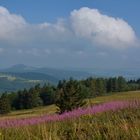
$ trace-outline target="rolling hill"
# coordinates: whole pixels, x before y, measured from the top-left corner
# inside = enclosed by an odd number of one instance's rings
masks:
[[[48,83],[48,82],[53,84],[57,84],[58,81],[63,79],[67,79],[71,77],[75,78],[76,79],[80,79],[85,78],[90,76],[90,73],[81,71],[75,71],[58,69],[50,68],[37,68],[24,65],[20,64],[19,65],[15,65],[9,68],[5,69],[1,69],[0,72],[0,92],[8,91],[6,92],[14,91],[19,89],[28,88],[35,85],[35,84],[39,83],[43,84],[44,83]]]
[[[115,70],[111,69],[81,69],[75,70],[61,69],[42,67],[34,67],[28,66],[21,64],[20,64],[4,69],[0,69],[0,92],[7,91],[14,91],[19,89],[28,88],[36,84],[36,83],[40,83],[42,84],[48,82],[53,84],[57,84],[58,81],[64,79],[68,79],[71,77],[75,78],[76,79],[83,79],[91,76],[100,77],[104,77],[123,76],[128,79],[136,79],[140,77],[140,73],[138,69],[133,70],[131,69],[128,70],[122,69]]]

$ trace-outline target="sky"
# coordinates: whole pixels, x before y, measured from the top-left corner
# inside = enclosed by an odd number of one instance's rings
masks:
[[[123,69],[121,68],[130,69],[136,68],[140,70],[140,54],[139,56],[140,48],[140,20],[139,16],[140,10],[139,6],[140,2],[139,0],[104,0],[106,1],[98,0],[28,0],[0,0],[0,67],[2,68],[17,64],[23,64],[33,66],[63,68],[82,68],[80,69],[96,68]]]

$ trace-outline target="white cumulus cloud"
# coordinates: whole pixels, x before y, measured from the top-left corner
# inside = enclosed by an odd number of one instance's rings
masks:
[[[16,37],[18,40],[21,39],[20,37],[23,33],[27,23],[26,22],[22,16],[14,14],[12,14],[5,8],[1,6],[0,7],[0,40],[3,41],[13,41],[11,40],[15,41]]]
[[[137,38],[133,29],[127,22],[122,19],[118,18],[110,17],[101,13],[96,9],[84,8],[82,8],[78,10],[73,10],[71,13],[70,17],[69,17],[65,19],[60,19],[55,23],[54,24],[46,22],[38,24],[31,24],[26,21],[21,15],[17,15],[9,12],[5,7],[0,6],[0,43],[3,44],[7,44],[11,46],[13,45],[16,46],[23,46],[28,45],[34,47],[42,46],[47,47],[61,46],[62,47],[68,46],[73,48],[79,46],[82,44],[86,45],[82,42],[84,41],[91,42],[91,46],[95,47],[102,46],[102,47],[106,46],[114,48],[124,48],[132,46],[134,46],[137,39]]]
[[[123,19],[111,17],[100,13],[99,10],[95,9],[92,9],[85,7],[79,10],[75,10],[71,12],[71,21],[73,29],[75,33],[78,37],[86,38],[90,40],[92,43],[97,44],[102,46],[117,47],[128,47],[132,45],[132,47],[135,43],[137,39],[134,31],[132,27],[125,21]]]

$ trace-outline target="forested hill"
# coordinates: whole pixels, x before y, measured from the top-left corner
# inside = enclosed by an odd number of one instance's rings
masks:
[[[0,92],[9,91],[7,92],[14,91],[25,88],[30,88],[30,87],[35,85],[38,83],[44,84],[45,83],[57,84],[59,80],[64,79],[70,79],[68,78],[73,77],[76,79],[81,79],[89,77],[91,74],[87,72],[79,71],[65,70],[61,69],[49,68],[37,68],[24,65],[23,65],[19,64],[21,65],[16,65],[6,69],[1,69],[0,72]]]
[[[77,79],[79,79],[91,76],[91,73],[80,70],[69,70],[61,69],[51,68],[43,67],[37,68],[39,67],[33,67],[20,64],[18,64],[6,69],[1,69],[0,72],[13,73],[35,73],[46,74],[47,76],[51,76],[56,78],[57,79],[61,80],[63,79],[67,79],[71,77],[73,77]]]
[[[0,69],[0,92],[8,91],[15,91],[20,89],[27,88],[27,89],[37,84],[38,83],[42,84],[46,83],[57,84],[59,80],[66,79],[70,79],[68,78],[72,77],[79,80],[81,79],[85,79],[89,77],[116,77],[121,75],[125,77],[127,79],[136,79],[140,77],[140,72],[136,70],[123,70],[125,69],[120,70],[98,69],[81,69],[76,70],[60,69],[53,68],[39,67],[34,67],[28,66],[21,64],[20,64],[4,69]]]
[[[8,94],[4,93],[0,96],[0,110],[4,109],[5,111],[5,103],[6,101],[9,107],[10,105],[10,108],[15,110],[15,109],[19,110],[20,109],[28,109],[44,105],[44,106],[52,104],[54,104],[58,105],[61,110],[62,108],[61,113],[65,112],[65,110],[70,111],[74,109],[80,105],[81,107],[85,102],[84,103],[83,100],[89,98],[93,98],[99,96],[107,95],[116,93],[117,92],[129,91],[140,90],[140,79],[136,80],[134,80],[126,81],[126,79],[120,76],[121,77],[107,78],[88,78],[84,80],[75,80],[71,78],[72,79],[66,80],[60,80],[57,85],[47,84],[45,84],[42,86],[38,84],[33,87],[29,89],[20,90],[16,92],[12,92]]]

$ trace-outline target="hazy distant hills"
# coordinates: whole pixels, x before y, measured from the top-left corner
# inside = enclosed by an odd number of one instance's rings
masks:
[[[25,78],[25,77],[27,78],[31,77],[37,79],[35,78],[39,78],[44,77],[46,79],[48,78],[50,80],[55,80],[66,79],[70,77],[73,77],[79,79],[84,78],[90,75],[90,73],[81,71],[73,70],[65,70],[61,69],[49,68],[44,68],[46,67],[40,68],[32,67],[20,64],[19,65],[15,65],[11,67],[6,69],[0,70],[0,72],[8,73],[18,75],[19,77],[19,75]]]
[[[39,80],[26,79],[16,75],[8,73],[0,73],[0,92],[4,92],[5,91],[9,92],[10,91],[14,91],[18,89],[28,88],[36,84],[42,82]]]
[[[45,67],[41,68],[28,66],[20,64],[19,65],[15,65],[9,68],[0,70],[0,92],[7,91],[14,91],[19,89],[28,88],[38,83],[42,83],[41,84],[49,82],[50,83],[56,84],[59,80],[66,79],[72,77],[76,79],[81,79],[86,78],[91,76],[98,77],[107,77],[120,76],[120,75],[125,77],[128,79],[140,78],[140,73],[139,69],[126,69],[128,70],[122,69],[88,69],[82,70],[84,69],[78,70],[68,70],[51,68],[47,68]]]
[[[119,69],[115,69],[111,68],[113,69],[93,69],[88,71],[92,74],[90,75],[93,75],[99,77],[113,77],[122,76],[126,78],[127,79],[136,79],[140,78],[140,68],[134,68],[132,69],[128,68],[124,69],[126,68]]]
[[[56,84],[59,80],[63,79],[67,79],[71,77],[75,78],[76,79],[80,79],[85,78],[90,76],[91,74],[87,72],[79,71],[66,70],[50,68],[37,68],[24,65],[20,64],[19,65],[15,65],[9,68],[5,69],[1,69],[0,72],[0,92],[7,91],[14,91],[19,89],[28,88],[38,83],[42,83],[41,84],[49,82],[50,83]]]

